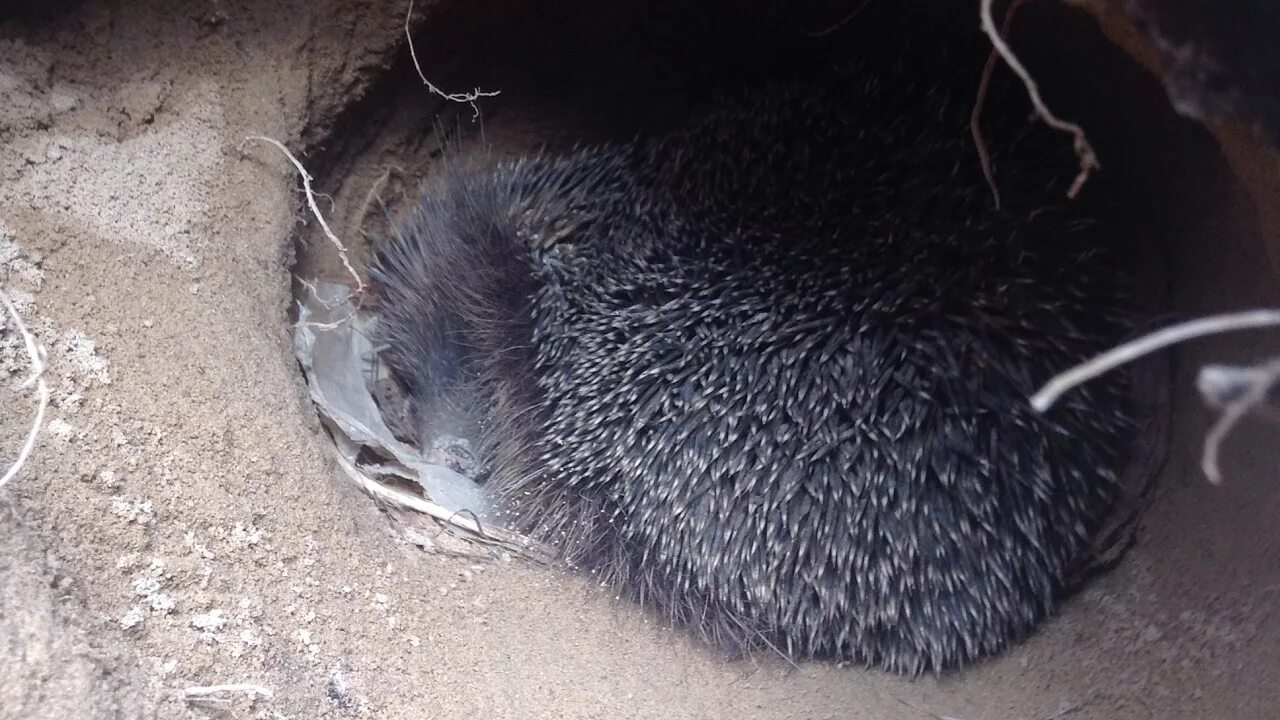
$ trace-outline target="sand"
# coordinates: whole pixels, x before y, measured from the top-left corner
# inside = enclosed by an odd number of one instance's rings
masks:
[[[1209,417],[1189,398],[1175,407],[1180,444],[1142,542],[1119,569],[1076,598],[1042,631],[998,658],[960,673],[912,681],[820,662],[792,666],[769,655],[729,663],[584,580],[523,563],[426,552],[403,538],[381,510],[341,478],[292,355],[289,313],[295,237],[311,233],[291,166],[272,147],[242,142],[250,134],[266,134],[303,150],[331,133],[340,109],[401,57],[404,4],[396,2],[151,1],[62,3],[43,18],[0,25],[0,279],[50,353],[51,417],[30,463],[0,496],[0,718],[95,718],[669,718],[1254,718],[1280,715],[1280,527],[1274,428],[1251,422],[1228,444],[1228,484],[1210,488],[1196,470],[1197,444]],[[15,388],[27,371],[15,334],[6,328],[0,338],[0,459],[15,454],[35,406]],[[1187,299],[1208,308],[1268,296],[1267,282],[1227,282],[1234,269],[1207,253],[1184,257],[1185,272],[1214,277],[1238,294]],[[1278,347],[1271,338],[1202,344],[1176,379],[1187,388],[1196,359],[1241,359]],[[347,234],[377,168],[359,168],[332,207],[337,231]],[[184,688],[234,683],[260,686],[273,694],[231,693],[229,705],[190,701]]]

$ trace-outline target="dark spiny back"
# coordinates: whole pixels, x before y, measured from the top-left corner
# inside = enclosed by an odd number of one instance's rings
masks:
[[[763,642],[796,657],[843,657],[909,673],[948,667],[997,651],[1041,621],[1110,505],[1129,424],[1119,375],[1085,389],[1044,418],[1031,413],[1025,399],[1038,382],[1112,343],[1127,328],[1124,277],[1098,230],[1061,205],[1062,138],[1020,126],[1025,102],[993,93],[984,116],[1009,210],[994,212],[966,127],[976,75],[959,69],[926,87],[918,65],[900,64],[873,76],[847,71],[826,82],[767,89],[733,100],[687,131],[667,138],[538,158],[448,180],[378,257],[388,358],[428,408],[457,383],[475,388],[493,494],[505,505],[510,525],[561,546],[568,560],[720,644],[749,647]]]

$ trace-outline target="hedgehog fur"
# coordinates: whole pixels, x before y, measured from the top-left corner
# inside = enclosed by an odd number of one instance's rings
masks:
[[[1073,393],[1042,417],[1025,400],[1049,376],[1115,343],[1131,326],[1126,275],[1103,226],[1075,216],[1058,183],[1071,166],[1060,137],[1028,124],[1025,99],[994,86],[983,116],[1007,202],[996,212],[966,129],[977,77],[960,62],[921,68],[900,62],[870,71],[850,67],[827,78],[730,94],[684,130],[666,136],[541,155],[446,173],[377,254],[372,273],[380,289],[380,332],[386,360],[404,382],[426,435],[461,416],[478,429],[487,487],[511,527],[558,546],[565,560],[726,649],[770,646],[793,658],[839,658],[908,674],[947,669],[996,652],[1027,633],[1050,613],[1117,495],[1117,477],[1132,430],[1123,375],[1110,376]]]

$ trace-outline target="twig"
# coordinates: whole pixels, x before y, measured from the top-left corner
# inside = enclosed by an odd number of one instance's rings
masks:
[[[1001,209],[1001,198],[995,178],[991,157],[982,134],[980,120],[991,78],[1000,54],[993,48],[984,66],[971,115],[971,132],[984,175],[992,193],[996,210]],[[1021,5],[1022,0],[1013,0],[1006,11],[1001,30],[1001,36],[1009,34],[1015,10]]]
[[[336,201],[331,194],[320,192],[315,192],[316,197],[326,199],[330,204],[330,213],[334,212],[336,208]],[[301,189],[295,189],[295,192],[305,192]]]
[[[468,104],[473,108],[473,120],[480,114],[475,101],[482,97],[493,97],[499,95],[501,91],[482,91],[478,87],[469,93],[447,93],[441,90],[428,80],[419,63],[413,41],[411,30],[411,21],[413,12],[414,0],[410,0],[404,26],[412,61],[418,75],[429,91],[449,101]]]
[[[355,294],[361,295],[365,292],[365,284],[350,262],[346,246],[342,242],[332,231],[320,211],[316,201],[316,195],[311,187],[312,178],[301,163],[282,143],[274,139],[260,135],[252,135],[245,138],[245,141],[260,141],[268,143],[279,149],[294,166],[302,179],[304,192],[309,206],[312,212],[317,219],[325,235],[337,250],[342,263],[347,271],[356,282]]]
[[[1220,447],[1225,438],[1241,419],[1251,412],[1263,407],[1270,393],[1280,382],[1280,357],[1258,365],[1244,368],[1215,365],[1202,366],[1197,379],[1197,386],[1206,404],[1223,411],[1206,436],[1202,459],[1202,469],[1209,481],[1214,484],[1220,484],[1222,477],[1219,465]]]
[[[365,219],[371,206],[376,200],[380,206],[385,207],[379,194],[380,190],[390,179],[393,171],[404,173],[402,169],[396,166],[387,166],[367,191],[364,201],[352,220],[352,226],[363,236],[367,238],[368,236],[363,229]]]
[[[310,321],[298,321],[291,326],[296,329],[305,328],[321,331],[328,331],[338,329],[355,317],[356,313],[353,305],[352,311],[337,320],[329,322],[321,323]],[[300,308],[302,305],[302,301],[296,301]]]
[[[1174,325],[1130,341],[1055,376],[1030,398],[1030,403],[1036,411],[1042,413],[1049,409],[1064,392],[1137,358],[1185,340],[1231,331],[1280,326],[1280,309],[1259,309],[1249,311],[1213,316]]]
[[[1251,389],[1259,384],[1271,381],[1280,358],[1274,358],[1262,364],[1247,366],[1235,366],[1214,364],[1206,365],[1200,369],[1197,379],[1197,388],[1207,406],[1215,410],[1222,410],[1234,403]]]
[[[848,14],[837,22],[821,30],[809,32],[810,37],[819,38],[824,37],[836,31],[847,24],[858,15],[870,4],[871,0],[864,0]]]
[[[183,695],[188,699],[200,698],[229,693],[241,693],[268,698],[273,697],[273,692],[268,688],[262,686],[250,684],[227,684],[225,685],[203,686],[195,686],[184,688]]]
[[[50,393],[44,374],[46,367],[44,360],[45,352],[23,321],[16,308],[7,294],[0,290],[0,301],[19,332],[22,336],[32,370],[31,376],[20,387],[25,389],[35,384],[37,391],[38,405],[34,421],[19,455],[0,480],[0,489],[9,482],[21,469],[35,447],[36,441],[43,424],[50,397]]]
[[[531,539],[500,528],[483,528],[475,518],[474,513],[453,511],[424,498],[388,486],[369,477],[335,447],[334,456],[342,470],[359,486],[376,499],[424,514],[445,524],[454,526],[469,533],[479,541],[498,546],[529,558],[537,562],[548,563],[556,556],[553,549]]]
[[[994,48],[1023,82],[1036,112],[1051,128],[1073,135],[1073,148],[1079,160],[1080,170],[1067,192],[1067,198],[1075,198],[1093,171],[1101,168],[1097,155],[1088,141],[1082,127],[1078,124],[1060,119],[1049,110],[1041,98],[1038,86],[1029,73],[996,29],[991,12],[992,0],[982,0],[980,12],[982,29],[989,38]]]
[[[299,320],[291,326],[296,329],[307,328],[322,331],[334,330],[353,320],[357,314],[356,300],[346,297],[330,301],[325,300],[320,297],[314,280],[310,281],[297,276],[297,281],[308,290],[314,300],[326,309],[331,310],[342,305],[349,305],[349,312],[336,320],[323,323],[319,322]],[[294,300],[300,310],[305,309],[304,303],[300,300]]]

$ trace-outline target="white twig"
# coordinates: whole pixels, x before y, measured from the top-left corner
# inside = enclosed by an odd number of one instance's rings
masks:
[[[1232,331],[1276,326],[1280,326],[1280,309],[1259,309],[1243,312],[1212,316],[1171,326],[1128,342],[1055,376],[1029,399],[1034,410],[1042,413],[1049,409],[1063,393],[1124,364],[1150,353],[1189,339]]]
[[[19,333],[22,335],[32,370],[30,378],[20,386],[24,389],[35,385],[37,390],[38,405],[34,421],[18,457],[0,479],[0,489],[18,474],[33,450],[43,423],[50,397],[50,392],[44,374],[46,367],[44,360],[45,352],[23,321],[16,308],[6,293],[0,290],[0,300]]]
[[[1249,366],[1236,366],[1216,364],[1205,365],[1200,370],[1197,377],[1197,388],[1207,406],[1215,410],[1222,410],[1234,403],[1252,388],[1273,381],[1275,376],[1280,370],[1280,357],[1261,364]]]
[[[321,323],[310,321],[298,321],[291,326],[296,329],[301,328],[308,328],[320,331],[325,331],[334,330],[341,327],[355,317],[356,311],[353,305],[351,311],[346,315],[337,320],[325,323]],[[304,304],[300,301],[296,301],[300,308]]]
[[[368,476],[357,467],[335,447],[334,455],[341,468],[355,483],[376,499],[424,514],[448,525],[456,526],[480,539],[524,555],[540,562],[547,562],[556,555],[551,548],[526,537],[495,527],[482,527],[476,519],[467,513],[452,511],[427,499],[387,486]]]
[[[350,306],[348,313],[337,320],[324,323],[300,320],[293,324],[293,328],[309,328],[321,331],[335,330],[350,321],[358,314],[354,303],[346,297],[340,300],[327,301],[320,297],[314,281],[309,281],[298,276],[298,282],[309,291],[314,300],[326,309],[333,309],[345,304]],[[295,300],[300,310],[304,309],[304,303],[300,300]]]
[[[1216,365],[1209,365],[1201,368],[1197,380],[1197,386],[1205,402],[1211,407],[1223,410],[1206,437],[1202,458],[1202,469],[1209,481],[1214,484],[1220,484],[1222,477],[1219,465],[1220,447],[1225,438],[1241,419],[1250,413],[1263,407],[1270,393],[1280,382],[1280,357],[1255,366],[1241,368]]]
[[[414,0],[410,0],[404,26],[411,58],[418,75],[430,92],[452,102],[469,104],[473,110],[473,119],[479,115],[479,110],[475,101],[482,97],[493,97],[499,95],[501,91],[483,91],[477,88],[468,93],[447,93],[441,90],[428,80],[420,65],[413,42],[411,30],[411,23],[413,12]]]
[[[336,201],[331,194],[320,192],[315,192],[316,197],[326,199],[330,204],[330,213],[334,212],[336,208]],[[296,192],[305,192],[301,189],[296,189]]]
[[[823,29],[807,33],[812,37],[819,38],[824,37],[833,33],[850,22],[870,4],[871,0],[864,0],[844,17],[835,23]]]
[[[971,133],[983,172],[992,194],[995,210],[1001,210],[1001,198],[991,157],[981,130],[981,116],[995,67],[1000,56],[997,50],[993,48],[985,64],[981,75],[973,109],[970,117]],[[1023,0],[1012,0],[1006,11],[1001,30],[1002,35],[1009,33],[1014,15]]]
[[[370,208],[375,201],[385,209],[385,205],[379,193],[383,186],[390,180],[393,170],[404,172],[396,166],[388,166],[380,175],[370,187],[360,208],[353,218],[352,225],[358,233],[367,238],[368,234],[363,231],[364,222]]]
[[[204,686],[194,686],[185,688],[183,692],[184,696],[189,699],[206,697],[230,693],[241,693],[268,698],[273,697],[273,692],[268,688],[262,686],[250,684],[228,684],[224,685]]]
[[[1073,148],[1079,160],[1080,171],[1068,190],[1067,195],[1070,199],[1076,196],[1093,171],[1100,169],[1101,165],[1094,150],[1088,141],[1082,127],[1076,123],[1060,119],[1049,110],[1040,95],[1038,86],[996,28],[992,15],[992,0],[982,0],[980,12],[982,29],[989,38],[994,48],[1023,82],[1036,112],[1050,127],[1073,136]]]
[[[246,141],[260,141],[268,143],[279,149],[294,166],[302,179],[303,189],[309,206],[313,214],[317,219],[325,235],[337,250],[342,263],[347,271],[356,282],[355,295],[362,295],[365,289],[365,284],[350,262],[346,246],[342,242],[333,232],[321,213],[316,201],[316,195],[311,186],[312,178],[301,163],[281,142],[265,136],[257,135],[252,135],[245,138]]]

